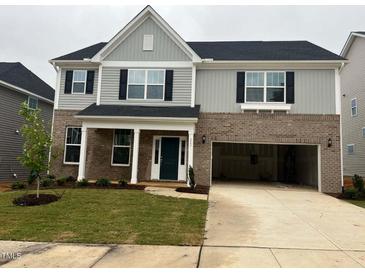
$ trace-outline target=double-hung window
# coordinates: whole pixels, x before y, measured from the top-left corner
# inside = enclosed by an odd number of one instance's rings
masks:
[[[245,102],[270,102],[285,103],[285,72],[246,72],[246,90]]]
[[[352,117],[357,116],[357,99],[355,98],[354,97],[351,101],[351,115]]]
[[[115,129],[114,133],[113,144],[112,161],[112,165],[128,166],[130,163],[131,138],[131,130],[129,129]]]
[[[65,152],[64,155],[64,163],[69,164],[78,164],[79,162],[80,155],[81,141],[81,128],[79,127],[67,127],[66,130]]]
[[[128,70],[128,89],[127,93],[128,95],[128,99],[147,99],[162,100],[164,99],[165,77],[165,70],[160,70],[156,69],[150,70],[145,70],[139,69],[133,70]]]
[[[28,108],[32,109],[34,110],[38,108],[38,99],[34,97],[29,96],[28,99]]]
[[[73,73],[72,89],[72,93],[77,94],[84,94],[86,89],[86,88],[87,70],[74,70]]]

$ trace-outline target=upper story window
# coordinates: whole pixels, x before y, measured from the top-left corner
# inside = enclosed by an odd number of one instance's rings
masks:
[[[357,116],[357,99],[355,98],[354,97],[351,101],[351,115],[352,117]]]
[[[80,94],[84,94],[86,89],[87,71],[85,70],[74,70],[73,73],[72,89],[72,93]]]
[[[29,96],[28,99],[28,107],[31,109],[37,109],[38,107],[38,99],[34,97]]]
[[[64,163],[67,164],[77,164],[79,163],[81,144],[81,128],[79,127],[67,127],[66,130],[65,150],[64,155]]]
[[[285,72],[246,72],[246,79],[245,94],[246,92],[245,101],[248,102],[274,102],[285,103]]]
[[[164,99],[165,79],[165,70],[161,70],[153,69],[149,70],[137,69],[128,70],[128,80],[127,99],[143,99],[162,100]]]

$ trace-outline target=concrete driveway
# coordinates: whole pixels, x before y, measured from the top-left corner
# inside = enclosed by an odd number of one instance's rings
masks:
[[[210,193],[208,214],[206,228],[206,239],[203,246],[200,261],[200,267],[345,267],[358,267],[365,266],[365,209],[350,204],[313,190],[300,188],[282,188],[277,186],[248,184],[232,184],[222,183],[212,186]]]

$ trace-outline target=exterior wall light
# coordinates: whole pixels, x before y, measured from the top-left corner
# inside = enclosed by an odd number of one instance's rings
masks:
[[[328,140],[327,146],[328,144],[328,147],[331,147],[332,145],[332,140],[330,137]]]
[[[205,144],[206,142],[206,135],[203,135],[202,138],[202,144]]]
[[[20,133],[20,132],[17,128],[15,131],[15,134],[19,135]]]

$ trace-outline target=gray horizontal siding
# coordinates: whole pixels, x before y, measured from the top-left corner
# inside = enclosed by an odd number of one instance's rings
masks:
[[[0,182],[13,180],[12,174],[16,173],[19,179],[26,179],[30,172],[24,168],[17,159],[22,153],[22,145],[23,143],[21,135],[16,134],[16,130],[19,130],[23,124],[23,118],[18,113],[21,103],[27,100],[28,96],[6,88],[1,86],[0,87],[0,165]],[[42,117],[46,124],[49,131],[50,131],[51,127],[53,111],[53,105],[47,103],[39,100],[38,104],[42,111]]]
[[[74,68],[70,69],[62,68],[61,71],[60,88],[59,97],[58,108],[61,109],[80,110],[85,108],[91,104],[96,102],[97,91],[98,75],[98,71],[97,69],[85,68]],[[69,70],[79,70],[77,69],[94,70],[95,70],[94,85],[94,89],[93,94],[65,94],[64,92],[65,80],[66,71]]]
[[[294,70],[295,74],[295,104],[292,105],[291,113],[316,114],[335,114],[335,91],[334,70]],[[196,104],[201,104],[201,112],[240,112],[240,104],[236,103],[236,74],[238,70],[231,70],[219,69],[217,70],[198,70],[196,81]]]
[[[123,68],[107,67],[103,67],[102,75],[101,92],[101,99],[100,97],[101,104],[128,104],[151,105],[190,105],[191,99],[192,70],[191,68],[174,68],[173,86],[173,101],[161,101],[159,102],[155,100],[119,100],[119,86],[120,70]]]
[[[365,138],[362,134],[362,128],[365,127],[365,38],[356,38],[353,43],[346,57],[349,61],[349,62],[343,69],[341,73],[341,91],[345,96],[341,97],[342,103],[342,114],[343,136],[343,153],[344,175],[351,176],[355,174],[359,174],[365,177]],[[351,98],[357,98],[358,114],[356,117],[351,117]],[[347,144],[354,144],[354,152],[351,156],[347,152]]]
[[[188,61],[192,59],[184,53],[181,49],[152,19],[148,18],[118,46],[104,59],[108,61]],[[153,51],[143,51],[143,36],[153,34],[154,44]]]

